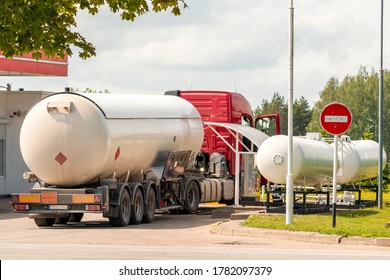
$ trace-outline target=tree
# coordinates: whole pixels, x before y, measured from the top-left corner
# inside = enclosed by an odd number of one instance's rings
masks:
[[[70,90],[70,92],[74,92],[78,93],[76,92],[89,93],[101,93],[108,94],[112,93],[107,89],[101,90],[96,90],[88,87],[83,90],[78,89],[80,88],[75,88],[71,87]]]
[[[94,46],[81,34],[73,30],[77,25],[75,18],[79,9],[88,11],[90,15],[95,15],[103,5],[107,5],[113,13],[119,13],[123,20],[133,21],[137,17],[152,11],[157,12],[169,10],[175,15],[180,15],[181,11],[179,4],[184,8],[188,7],[184,0],[75,0],[1,0],[0,5],[0,49],[5,57],[10,58],[32,52],[35,59],[40,59],[42,56],[41,50],[46,55],[50,57],[59,57],[63,58],[65,54],[72,56],[73,53],[71,47],[74,46],[80,49],[79,56],[84,59],[91,57],[96,55]]]
[[[330,79],[320,95],[320,100],[314,105],[312,119],[308,126],[309,131],[322,131],[319,121],[319,116],[321,111],[328,103],[335,102],[340,102],[345,104],[351,111],[353,118],[351,127],[347,133],[353,140],[364,139],[372,139],[378,142],[378,97],[379,93],[378,80],[378,74],[373,69],[370,74],[363,65],[355,76],[347,75],[340,84],[336,78]],[[390,134],[390,126],[388,124],[390,120],[390,97],[385,93],[384,104],[384,123],[383,132],[384,138],[383,140],[385,151],[390,152],[390,138],[386,136]],[[384,79],[384,92],[386,93],[390,88],[390,72],[385,70]],[[329,137],[331,135],[325,135]]]
[[[257,117],[261,115],[276,113],[280,113],[280,121],[281,133],[286,135],[287,131],[287,105],[284,97],[282,96],[277,92],[275,92],[272,99],[270,102],[267,100],[263,99],[262,102],[261,107],[257,106],[257,107],[254,112],[254,116]],[[272,123],[269,130],[271,133],[275,131],[275,124]]]
[[[273,97],[271,101],[265,100],[262,101],[261,107],[257,107],[254,112],[255,117],[262,115],[276,113],[280,113],[281,130],[281,134],[287,135],[288,115],[288,106],[285,98],[278,93],[274,93]],[[294,131],[293,134],[297,136],[306,134],[306,128],[311,119],[312,112],[309,105],[308,101],[302,96],[299,100],[295,100],[293,104]],[[270,132],[275,131],[274,124],[271,123]]]
[[[306,135],[307,130],[306,129],[306,128],[308,124],[311,120],[312,111],[310,108],[308,101],[303,97],[302,96],[299,100],[295,100],[293,104],[293,135],[299,136],[300,135]]]
[[[312,111],[312,115],[311,120],[308,125],[307,127],[307,131],[310,132],[321,132],[321,134],[323,134],[322,132],[325,132],[321,127],[319,120],[320,114],[322,110],[328,103],[332,102],[337,99],[336,94],[336,92],[339,86],[339,83],[337,79],[338,78],[332,77],[327,83],[325,87],[321,93],[320,94],[320,100],[315,103],[313,108]]]

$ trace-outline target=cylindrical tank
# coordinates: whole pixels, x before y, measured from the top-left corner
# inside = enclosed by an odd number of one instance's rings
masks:
[[[337,178],[337,182],[342,184],[347,183],[373,178],[378,175],[378,167],[379,145],[377,142],[370,140],[360,140],[356,141],[344,141],[339,144],[338,154],[340,166],[339,174]],[[383,152],[383,162],[386,163],[387,157],[385,152]]]
[[[320,185],[325,183],[332,182],[333,172],[333,162],[334,144],[330,144],[320,141],[294,137],[293,142],[293,172],[294,184],[305,185]],[[376,177],[378,173],[378,166],[379,144],[374,141],[368,140],[361,140],[357,141],[342,141],[338,146],[338,169],[337,183],[343,184]],[[278,135],[269,138],[259,147],[257,155],[257,163],[260,173],[268,180],[274,183],[281,184],[286,184],[287,166],[287,157],[288,137],[284,135]],[[383,162],[386,162],[387,157],[383,152]]]
[[[293,146],[293,176],[295,184],[306,185],[317,185],[331,181],[333,170],[333,148],[327,143],[319,141],[294,137]],[[284,135],[276,135],[265,140],[258,150],[257,155],[257,165],[260,172],[267,180],[277,184],[286,184],[288,144],[288,137]]]
[[[39,101],[28,113],[22,125],[20,136],[20,144],[22,155],[27,165],[36,176],[50,185],[68,187],[95,182],[100,178],[120,177],[128,174],[132,175],[146,170],[151,167],[164,165],[170,151],[191,151],[192,155],[200,151],[203,140],[203,125],[198,111],[187,101],[179,97],[169,96],[136,95],[124,94],[93,94],[59,93],[47,97]]]

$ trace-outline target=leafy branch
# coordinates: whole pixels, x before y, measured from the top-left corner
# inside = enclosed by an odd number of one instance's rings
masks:
[[[73,56],[72,45],[80,49],[78,56],[85,59],[96,55],[96,48],[83,35],[73,30],[77,27],[76,17],[79,10],[87,10],[89,14],[94,15],[98,13],[100,8],[105,5],[108,6],[113,13],[119,13],[123,20],[133,21],[138,17],[147,13],[151,10],[156,13],[169,10],[176,16],[181,15],[181,9],[188,7],[184,0],[153,0],[149,1],[145,0],[1,0],[0,5],[0,50],[4,56],[8,58],[29,53],[36,59],[40,59],[43,51],[46,56],[62,58],[66,55]]]

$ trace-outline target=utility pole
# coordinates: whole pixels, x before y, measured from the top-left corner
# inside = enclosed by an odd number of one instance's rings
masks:
[[[383,191],[383,101],[384,97],[383,88],[383,76],[384,72],[383,67],[383,11],[384,5],[383,0],[381,0],[381,26],[380,55],[380,59],[379,82],[379,114],[378,112],[379,118],[379,132],[378,138],[379,146],[378,179],[378,187],[377,192],[378,206],[379,210],[383,208],[383,195],[382,197]]]
[[[290,20],[289,43],[289,52],[290,56],[289,61],[289,77],[288,100],[288,161],[287,165],[286,186],[286,224],[293,224],[293,209],[294,205],[293,196],[293,85],[294,63],[294,9],[293,0],[291,0],[290,13]]]

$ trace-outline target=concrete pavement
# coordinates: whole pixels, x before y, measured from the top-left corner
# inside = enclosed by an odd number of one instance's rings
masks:
[[[390,247],[390,238],[373,238],[351,237],[344,237],[336,235],[329,235],[312,232],[298,232],[283,230],[262,229],[246,227],[241,225],[242,221],[246,219],[251,215],[258,214],[262,211],[252,210],[247,212],[243,211],[235,212],[231,214],[230,218],[226,218],[219,222],[212,225],[210,231],[215,234],[238,236],[242,236],[259,237],[277,239],[283,239],[313,243],[334,244],[344,244],[367,245],[387,246]],[[9,213],[13,211],[10,204],[11,198],[7,196],[2,196],[0,199],[0,220],[1,218],[1,214]]]

